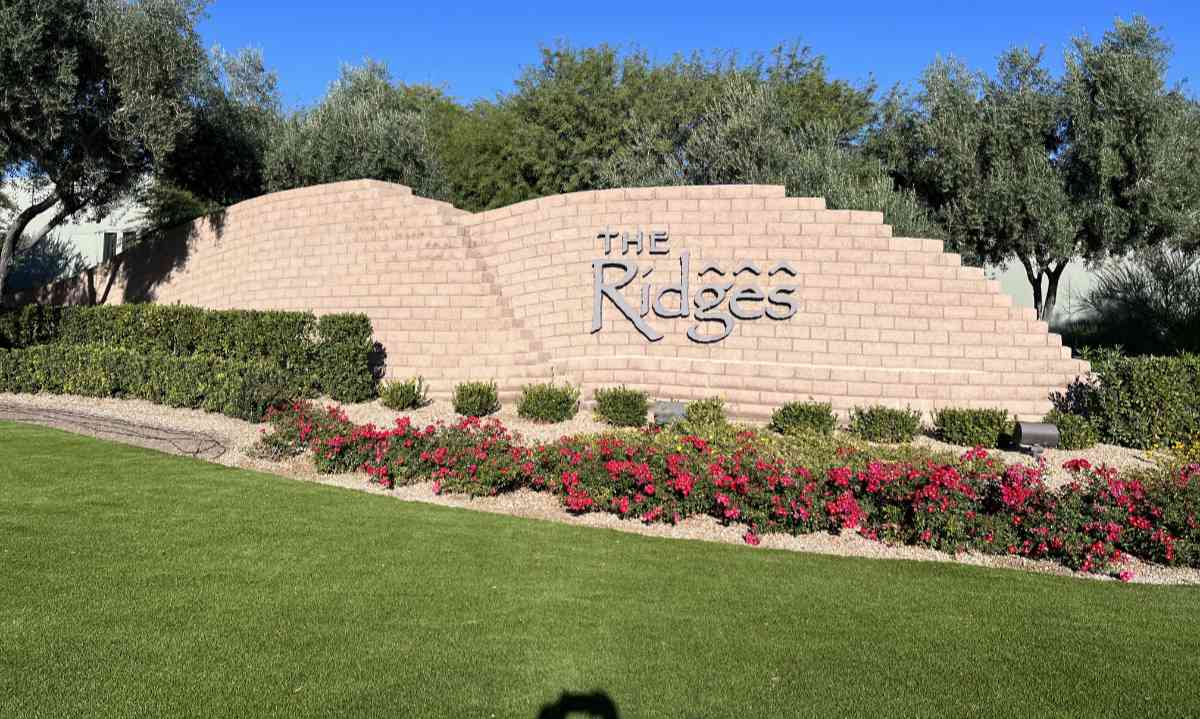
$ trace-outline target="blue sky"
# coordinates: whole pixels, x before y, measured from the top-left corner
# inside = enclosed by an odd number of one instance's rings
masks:
[[[881,87],[912,82],[935,55],[956,55],[975,68],[993,68],[997,54],[1010,45],[1045,47],[1051,66],[1058,70],[1071,36],[1084,32],[1098,38],[1116,19],[1141,14],[1163,28],[1175,51],[1170,79],[1187,80],[1192,95],[1200,93],[1200,9],[1190,0],[1136,2],[1132,0],[963,2],[857,0],[853,2],[705,2],[571,2],[444,3],[437,0],[411,5],[369,0],[215,0],[200,30],[206,44],[233,50],[246,46],[260,47],[279,76],[285,102],[291,106],[319,99],[344,62],[356,63],[367,57],[387,62],[397,80],[434,83],[465,102],[509,90],[521,67],[536,62],[539,47],[562,39],[578,46],[608,44],[642,47],[656,59],[667,60],[675,53],[720,48],[751,52],[798,39],[825,57],[830,76],[859,83],[873,77]]]

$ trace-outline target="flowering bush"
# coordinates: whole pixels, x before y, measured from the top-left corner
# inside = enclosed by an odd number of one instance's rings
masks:
[[[1129,476],[1076,459],[1066,464],[1075,480],[1060,489],[1050,490],[1037,466],[1007,465],[977,447],[956,458],[907,450],[866,450],[851,446],[804,456],[804,463],[776,436],[752,429],[731,427],[717,439],[654,429],[563,438],[553,443],[526,446],[496,419],[465,418],[453,426],[442,423],[417,428],[404,416],[390,429],[354,424],[336,407],[320,409],[302,401],[269,416],[275,430],[262,440],[282,455],[309,449],[319,472],[365,471],[373,481],[387,487],[432,479],[434,491],[484,496],[523,488],[554,493],[571,513],[602,511],[645,522],[677,522],[692,516],[709,515],[726,524],[743,526],[745,542],[756,545],[765,533],[855,532],[879,541],[917,545],[954,553],[968,551],[1051,560],[1085,572],[1119,572],[1125,554],[1164,564],[1200,566],[1200,465]]]

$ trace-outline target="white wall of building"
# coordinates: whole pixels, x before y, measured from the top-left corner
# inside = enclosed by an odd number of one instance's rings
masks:
[[[1079,318],[1084,312],[1081,300],[1095,283],[1096,271],[1088,268],[1084,262],[1076,260],[1070,263],[1060,279],[1054,320],[1051,324]],[[1013,297],[1018,306],[1034,307],[1032,290],[1023,267],[1019,262],[1014,262],[1006,268],[985,268],[988,277],[999,281],[1004,292]],[[1043,280],[1043,293],[1047,284]]]

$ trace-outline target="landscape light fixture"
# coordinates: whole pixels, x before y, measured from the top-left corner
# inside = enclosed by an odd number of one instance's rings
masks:
[[[1053,424],[1040,422],[1017,422],[1014,431],[1014,441],[1020,447],[1027,450],[1032,456],[1039,457],[1047,449],[1052,449],[1058,446],[1060,438],[1057,426]]]

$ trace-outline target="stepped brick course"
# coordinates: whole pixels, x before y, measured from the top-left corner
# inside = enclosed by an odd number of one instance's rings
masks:
[[[617,189],[552,196],[474,215],[412,194],[409,188],[375,181],[353,181],[283,192],[250,200],[188,227],[184,257],[156,276],[119,258],[91,278],[90,287],[104,289],[109,271],[115,272],[106,302],[150,300],[207,307],[366,312],[386,350],[389,377],[422,374],[442,397],[464,379],[494,379],[509,398],[530,381],[558,380],[581,385],[587,400],[598,386],[621,384],[647,389],[656,398],[690,399],[720,394],[739,416],[763,418],[783,402],[799,399],[830,400],[839,412],[866,403],[913,407],[926,411],[947,406],[1005,407],[1023,418],[1039,418],[1050,406],[1048,396],[1087,370],[1030,309],[1020,308],[977,268],[965,267],[936,240],[893,237],[880,212],[825,209],[822,199],[786,197],[779,185]],[[691,341],[686,334],[697,318],[645,317],[664,337],[651,343],[605,299],[603,328],[593,334],[594,260],[605,257],[599,232],[667,232],[670,254],[610,255],[639,263],[639,278],[620,291],[632,307],[640,307],[640,286],[679,281],[681,251],[691,255],[691,292],[716,278],[695,276],[703,263],[718,262],[735,288],[756,282],[765,291],[792,284],[798,310],[790,319],[738,320],[728,338],[708,345]],[[81,301],[90,283],[76,281],[43,291],[42,299]],[[762,274],[732,277],[729,272],[749,260]],[[766,274],[781,261],[797,274]]]

